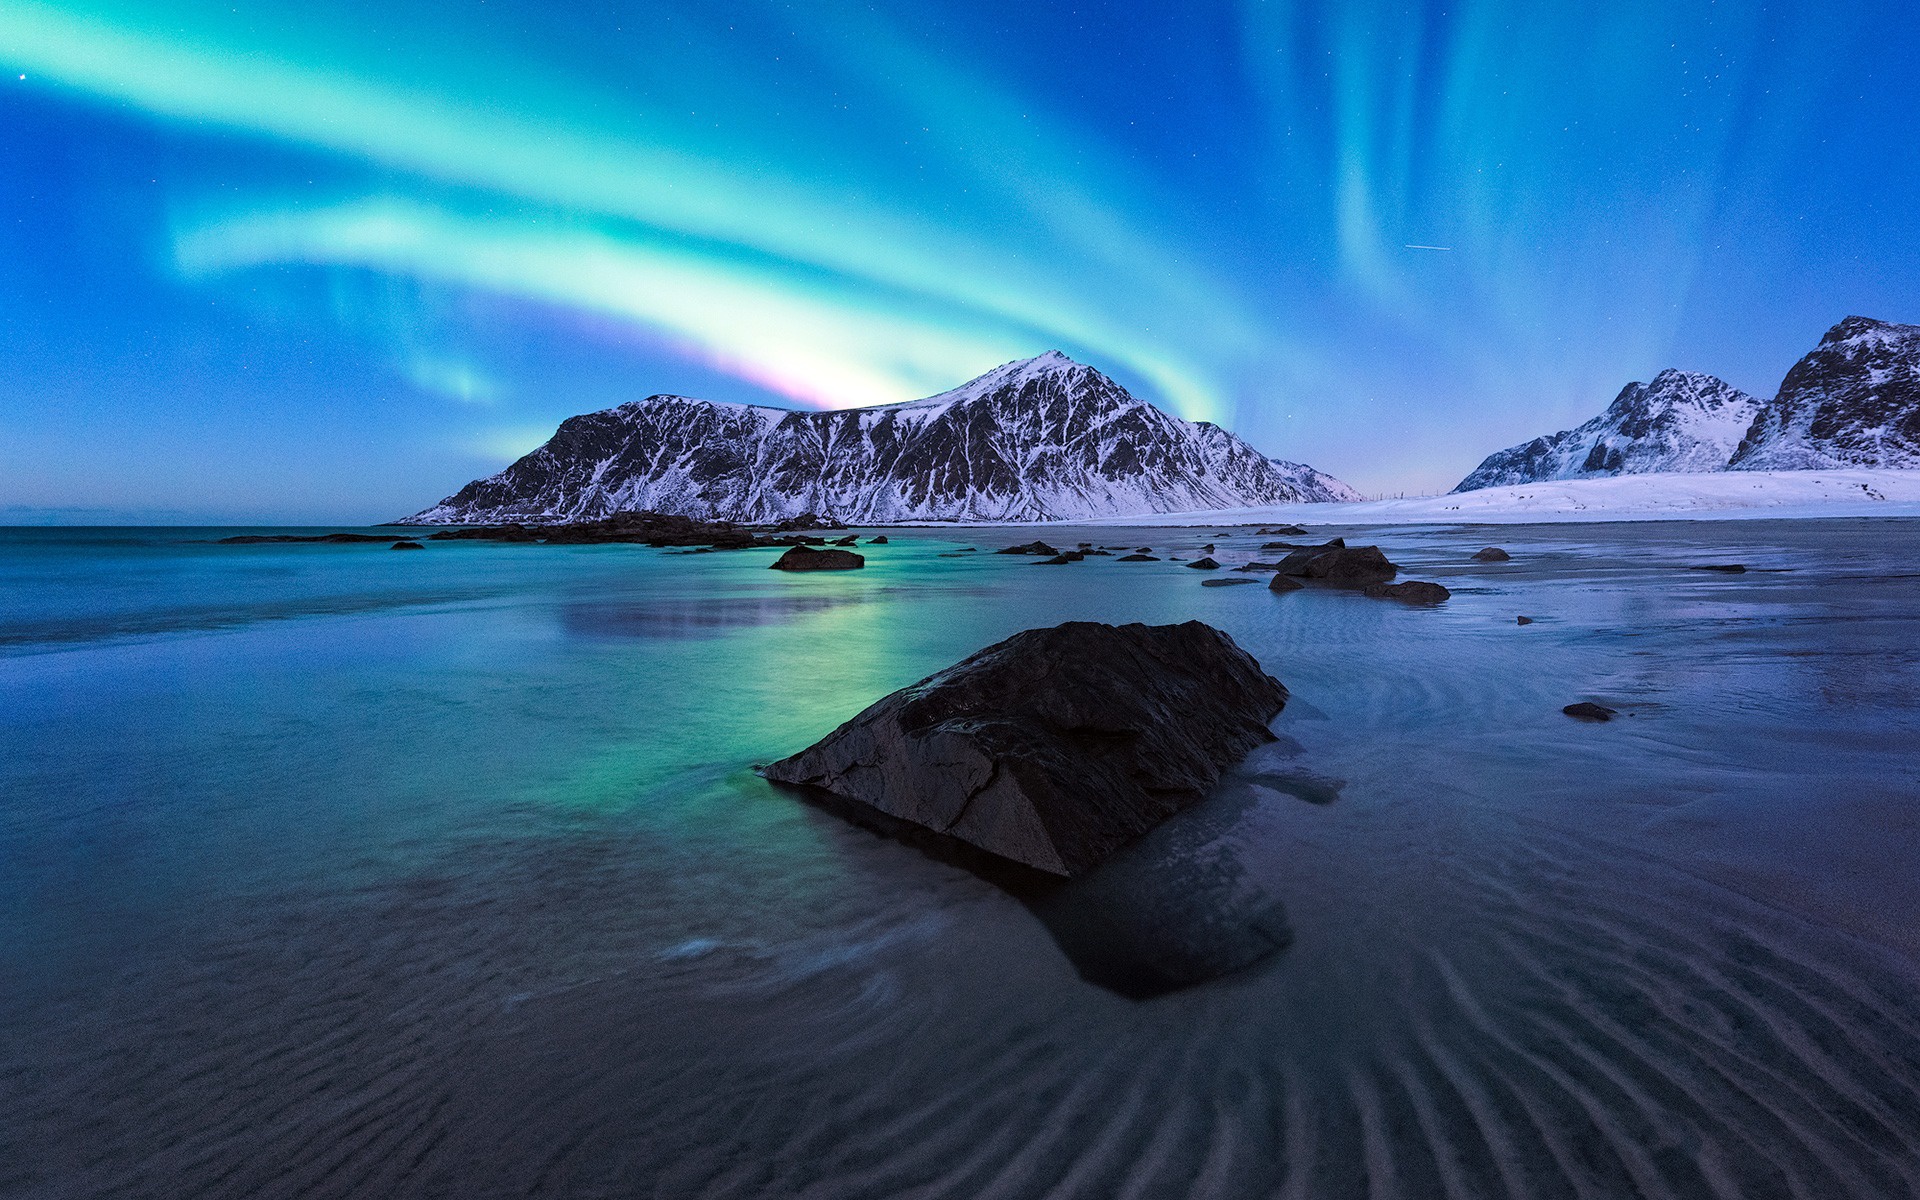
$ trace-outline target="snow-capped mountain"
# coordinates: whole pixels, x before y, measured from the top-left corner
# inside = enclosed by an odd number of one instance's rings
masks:
[[[1305,464],[1272,457],[1269,461],[1296,487],[1307,494],[1310,502],[1361,502],[1366,498],[1345,482]]]
[[[1182,421],[1133,396],[1108,377],[1055,351],[998,368],[954,390],[919,401],[860,409],[806,412],[660,395],[566,420],[547,444],[408,520],[412,523],[487,523],[594,519],[621,511],[650,510],[749,523],[773,521],[807,512],[860,524],[912,520],[1051,520],[1185,511],[1349,498],[1352,489],[1309,468],[1274,462],[1219,426]]]
[[[1710,375],[1669,369],[1661,372],[1650,383],[1629,383],[1601,415],[1579,426],[1491,454],[1453,490],[1459,492],[1522,483],[1663,472],[1698,472],[1723,470],[1764,403]]]
[[[1850,315],[1827,332],[1817,348],[1791,368],[1773,402],[1760,413],[1729,461],[1732,470],[1920,467],[1920,328]]]

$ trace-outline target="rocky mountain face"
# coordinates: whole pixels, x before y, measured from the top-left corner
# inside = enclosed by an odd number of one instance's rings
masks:
[[[1528,482],[1659,472],[1697,472],[1723,470],[1762,407],[1762,402],[1710,375],[1666,369],[1649,382],[1627,384],[1603,414],[1575,428],[1546,436],[1490,455],[1453,490],[1459,492]]]
[[[1920,467],[1920,328],[1851,315],[1829,330],[1817,348],[1791,368],[1773,400],[1761,402],[1708,375],[1666,370],[1648,384],[1629,384],[1604,414],[1581,426],[1490,455],[1453,490],[1460,492],[1501,485],[1639,473]]]
[[[1360,502],[1366,498],[1347,483],[1305,464],[1274,458],[1269,460],[1291,484],[1315,502]]]
[[[568,419],[546,444],[494,475],[407,519],[411,523],[487,523],[588,520],[639,509],[748,523],[773,522],[805,512],[849,522],[1054,520],[1357,498],[1349,487],[1310,468],[1269,459],[1223,428],[1180,420],[1135,397],[1099,371],[1053,352],[1006,365],[947,393],[905,404],[824,412],[803,412],[661,395]]]
[[[1737,470],[1824,469],[1851,467],[1920,467],[1920,326],[1895,324],[1851,315],[1828,331],[1817,348],[1799,361],[1787,374],[1774,401],[1756,419],[1731,458],[1729,466]]]

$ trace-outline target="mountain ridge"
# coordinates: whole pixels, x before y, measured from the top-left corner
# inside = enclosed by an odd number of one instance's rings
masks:
[[[805,512],[849,522],[1057,520],[1358,497],[1349,487],[1306,466],[1268,458],[1228,431],[1208,422],[1185,422],[1134,396],[1098,370],[1051,351],[995,368],[953,389],[926,398],[866,408],[808,412],[660,394],[565,420],[547,443],[504,469],[403,520],[407,524],[580,520],[643,509],[746,523],[777,521]]]
[[[1629,383],[1605,412],[1582,425],[1490,454],[1452,490],[1454,494],[1498,486],[1649,473],[1920,467],[1920,327],[1849,315],[1827,331],[1816,348],[1793,365],[1772,400],[1759,400],[1709,375],[1668,368],[1648,383]]]

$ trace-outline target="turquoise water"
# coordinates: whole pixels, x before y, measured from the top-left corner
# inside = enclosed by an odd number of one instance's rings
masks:
[[[1920,883],[1920,588],[1896,566],[1920,560],[1920,522],[1842,521],[1375,531],[1389,556],[1457,593],[1434,611],[1330,593],[1206,587],[1178,562],[1035,568],[1027,558],[939,555],[1029,539],[1027,531],[893,531],[860,573],[790,576],[756,552],[688,555],[639,547],[212,545],[235,529],[0,531],[0,1195],[1254,1195],[1911,1195],[1920,1187]],[[807,744],[875,699],[1018,629],[1065,620],[1190,620],[1224,627],[1294,692],[1273,746],[1140,852],[1146,863],[1204,864],[1287,911],[1296,945],[1245,975],[1143,1003],[1083,983],[1032,914],[989,886],[771,791],[750,768]],[[1046,530],[1049,539],[1264,558],[1251,531]],[[1312,805],[1261,782],[1279,774],[1323,780],[1333,803]],[[1590,697],[1623,710],[1603,727],[1568,721],[1559,706]],[[1195,916],[1163,896],[1126,900],[1176,925]],[[1489,539],[1514,551],[1512,565],[1467,561]],[[1732,560],[1756,569],[1736,577],[1683,569]]]

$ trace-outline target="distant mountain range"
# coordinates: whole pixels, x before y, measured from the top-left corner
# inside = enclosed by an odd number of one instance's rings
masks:
[[[1285,503],[1361,499],[1348,485],[1302,464],[1269,458],[1213,423],[1182,421],[1133,396],[1109,377],[1056,351],[999,367],[952,391],[918,401],[870,408],[804,412],[661,395],[565,420],[550,441],[492,477],[476,481],[406,523],[572,522],[643,509],[748,523],[773,522],[807,512],[856,524],[917,520],[1036,521],[1194,511]]]
[[[1453,490],[1459,492],[1512,484],[1659,472],[1920,467],[1920,328],[1851,315],[1829,330],[1816,349],[1791,368],[1772,401],[1758,400],[1711,376],[1675,370],[1662,371],[1650,384],[1630,383],[1604,413],[1583,425],[1492,454]]]

